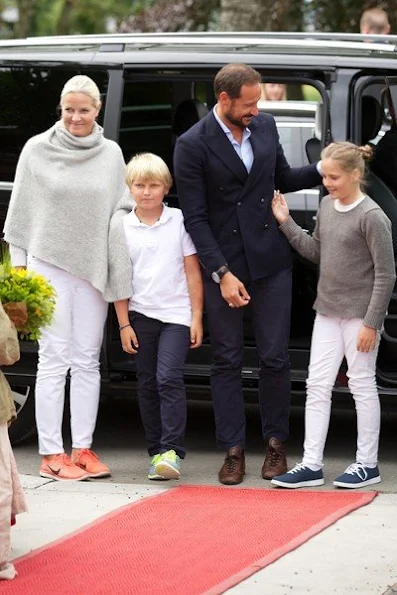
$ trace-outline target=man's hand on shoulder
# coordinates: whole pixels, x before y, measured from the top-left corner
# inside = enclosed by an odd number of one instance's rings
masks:
[[[230,272],[227,272],[222,278],[220,282],[220,290],[223,298],[228,304],[232,308],[237,308],[245,306],[249,303],[250,297],[243,283],[234,275]]]

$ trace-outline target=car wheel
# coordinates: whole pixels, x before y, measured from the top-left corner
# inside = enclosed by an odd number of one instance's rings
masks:
[[[13,445],[17,444],[35,435],[36,433],[35,410],[35,406],[34,391],[33,387],[28,386],[11,386],[13,399],[14,401],[17,413],[17,419],[10,425],[9,432],[10,440]]]

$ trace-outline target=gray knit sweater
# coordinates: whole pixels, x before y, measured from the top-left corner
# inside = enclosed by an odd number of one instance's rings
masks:
[[[327,196],[322,199],[317,216],[316,224],[312,237],[303,231],[290,217],[280,228],[294,248],[304,257],[320,265],[316,300],[313,307],[318,312],[325,315],[347,319],[362,318],[366,326],[380,330],[384,320],[396,277],[390,221],[377,204],[368,196],[350,211],[340,212],[334,208],[334,200]]]
[[[125,164],[120,147],[114,141],[104,138],[102,128],[96,123],[91,134],[86,137],[77,137],[71,134],[58,121],[51,129],[30,139],[24,147],[20,156],[4,230],[5,238],[7,242],[25,250],[34,256],[88,281],[102,293],[109,292],[108,267],[115,263],[109,262],[108,235],[111,216],[122,196],[130,196],[124,180],[125,174]]]

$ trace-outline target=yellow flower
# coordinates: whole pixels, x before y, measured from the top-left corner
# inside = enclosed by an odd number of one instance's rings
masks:
[[[20,335],[22,339],[36,340],[40,337],[42,328],[51,324],[55,310],[56,294],[54,289],[43,276],[29,270],[23,269],[14,269],[6,259],[0,266],[0,299],[3,304],[11,302],[25,302],[27,307],[28,316],[28,320],[25,326],[20,331]]]

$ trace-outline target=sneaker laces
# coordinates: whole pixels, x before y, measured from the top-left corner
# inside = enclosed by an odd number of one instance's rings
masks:
[[[308,468],[307,466],[302,463],[296,463],[296,465],[287,473],[294,474],[292,473],[297,473],[303,470],[307,470]]]
[[[176,462],[177,459],[176,458],[177,456],[175,451],[174,450],[170,450],[163,453],[163,457],[171,461]]]
[[[353,463],[346,469],[344,473],[351,475],[357,475],[361,480],[365,480],[366,479],[368,475],[364,465],[360,463]]]
[[[82,449],[79,453],[77,459],[78,459],[82,456],[88,457],[89,458],[94,461],[99,461],[99,458],[97,454],[93,451],[89,449]]]

